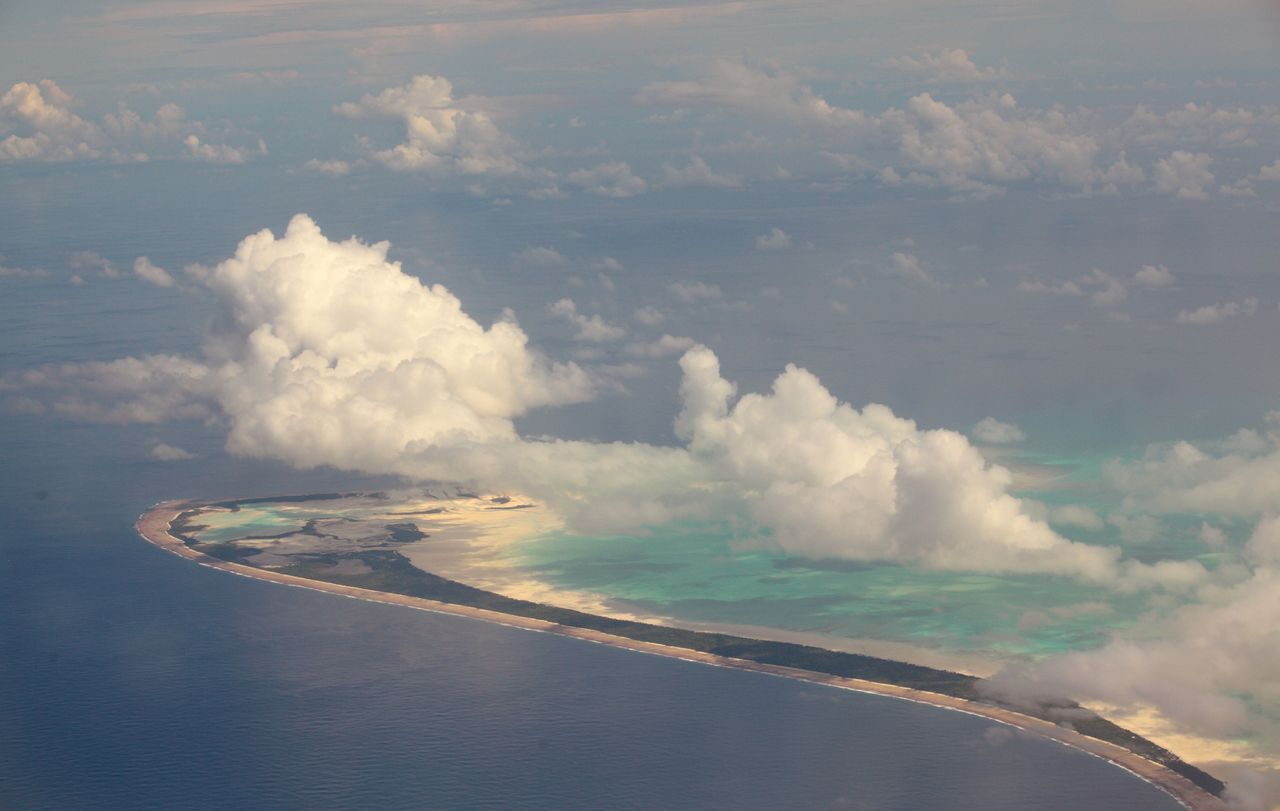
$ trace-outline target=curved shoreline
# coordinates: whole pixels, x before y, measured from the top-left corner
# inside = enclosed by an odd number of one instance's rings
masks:
[[[1103,741],[1041,719],[998,706],[902,686],[729,657],[625,637],[538,619],[429,599],[311,579],[227,561],[204,554],[169,533],[172,522],[187,509],[198,506],[195,501],[162,501],[139,516],[135,525],[140,536],[157,547],[207,567],[255,579],[357,599],[470,618],[529,631],[553,633],[626,650],[714,666],[745,670],[847,690],[901,699],[975,716],[1033,733],[1110,762],[1158,788],[1192,811],[1224,811],[1227,807],[1223,801],[1172,770],[1116,744]]]

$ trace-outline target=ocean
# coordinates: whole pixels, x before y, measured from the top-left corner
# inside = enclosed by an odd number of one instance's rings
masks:
[[[909,703],[625,652],[583,642],[288,588],[207,570],[157,550],[133,534],[132,521],[143,508],[164,497],[320,490],[351,480],[336,473],[305,474],[218,457],[173,466],[127,459],[135,430],[72,425],[49,432],[40,418],[18,415],[4,425],[7,478],[0,509],[0,807],[16,809],[181,808],[637,808],[1076,809],[1174,809],[1177,803],[1137,778],[1090,756],[968,716]]]
[[[563,638],[291,589],[203,569],[158,550],[134,535],[134,517],[157,500],[184,497],[225,498],[377,488],[385,483],[334,472],[299,473],[274,464],[226,457],[220,425],[88,425],[9,408],[0,425],[0,809],[338,808],[483,809],[853,808],[858,809],[1174,809],[1172,798],[1096,758],[974,718],[919,705],[631,653]],[[12,265],[50,269],[49,275],[0,279],[0,374],[68,361],[104,360],[146,352],[195,352],[208,302],[179,290],[157,290],[132,280],[88,277],[79,288],[68,283],[67,252],[93,249],[124,265],[141,252],[168,266],[225,256],[241,236],[262,225],[280,226],[305,195],[264,190],[196,228],[217,188],[187,206],[185,185],[160,177],[134,208],[114,204],[112,183],[84,184],[42,176],[17,177],[0,229]],[[507,302],[476,282],[465,299],[488,318]],[[157,440],[179,445],[195,455],[193,460],[160,463],[147,457]],[[340,218],[335,230],[382,238],[380,227]],[[668,425],[671,412],[637,402],[631,410]],[[467,294],[468,278],[457,270],[451,280]],[[184,213],[165,221],[165,206]]]

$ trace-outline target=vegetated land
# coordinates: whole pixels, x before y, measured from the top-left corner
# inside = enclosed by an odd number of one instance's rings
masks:
[[[422,571],[397,551],[381,549],[341,554],[306,555],[304,562],[269,569],[287,575],[481,609],[605,633],[629,639],[760,663],[901,686],[996,705],[1055,723],[1067,723],[1082,734],[1120,746],[1172,770],[1213,795],[1220,795],[1226,784],[1152,742],[1068,700],[1041,703],[1033,707],[1006,704],[981,691],[978,677],[866,655],[835,651],[797,643],[768,641],[726,634],[697,631],[596,615],[561,607],[511,598]],[[261,550],[232,542],[200,543],[196,536],[200,506],[181,513],[170,525],[170,533],[195,550],[215,558],[252,566],[249,559]],[[235,510],[246,504],[297,502],[340,498],[338,494],[226,501],[210,505]],[[355,572],[336,566],[344,560],[359,560],[368,567],[368,572]]]

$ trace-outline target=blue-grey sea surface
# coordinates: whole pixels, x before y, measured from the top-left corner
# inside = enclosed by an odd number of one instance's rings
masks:
[[[131,528],[137,514],[158,500],[377,489],[390,483],[229,458],[221,449],[226,427],[87,425],[15,409],[0,418],[0,809],[532,809],[831,808],[990,811],[1021,809],[1175,809],[1174,800],[1127,773],[1084,754],[963,715],[913,704],[626,652],[584,642],[272,585],[198,567],[142,542]],[[305,203],[340,235],[393,236],[408,249],[439,239],[439,231],[393,216],[400,199],[366,212],[364,200],[313,195],[264,183],[260,193],[229,196],[217,188],[221,173],[179,180],[144,173],[125,197],[114,181],[87,185],[55,173],[12,177],[14,195],[0,195],[0,240],[11,264],[51,269],[48,276],[9,278],[0,292],[0,373],[150,352],[195,353],[209,313],[208,302],[187,292],[95,277],[71,286],[63,260],[69,251],[95,249],[123,266],[142,252],[168,267],[227,256],[239,238],[266,225],[278,228]],[[593,412],[618,423],[589,424],[604,437],[662,441],[672,411],[635,398]],[[483,284],[459,270],[445,280],[487,321],[520,290]],[[147,452],[158,440],[182,446],[194,460],[153,462]],[[512,236],[517,244],[541,244],[545,223]],[[484,257],[453,255],[448,266],[465,269]],[[565,426],[535,424],[531,429],[563,434]],[[848,367],[844,339],[831,345]],[[584,412],[570,410],[568,420],[589,423]]]
[[[968,716],[909,703],[626,652],[574,640],[273,585],[209,570],[155,549],[132,533],[137,513],[163,496],[316,490],[341,483],[338,474],[299,474],[217,458],[184,467],[121,461],[118,433],[85,426],[40,432],[38,418],[18,417],[3,430],[10,474],[0,507],[0,809],[302,808],[483,809],[855,808],[860,809],[1174,809],[1174,801],[1135,777],[1090,756]]]

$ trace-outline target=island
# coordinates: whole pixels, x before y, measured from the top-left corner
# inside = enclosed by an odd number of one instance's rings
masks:
[[[533,505],[505,496],[488,496],[458,491],[415,509],[373,514],[374,535],[358,521],[335,514],[323,530],[316,519],[278,533],[263,531],[229,541],[207,532],[211,518],[265,504],[282,505],[386,498],[382,495],[328,494],[214,501],[165,501],[140,515],[135,526],[143,538],[166,551],[211,568],[280,584],[433,612],[467,617],[521,629],[561,635],[628,650],[716,666],[736,668],[837,688],[897,698],[966,713],[1031,732],[1107,760],[1158,787],[1190,809],[1223,811],[1224,784],[1171,752],[1066,699],[1030,707],[1009,705],[983,690],[980,677],[873,656],[784,641],[773,641],[601,615],[558,605],[511,597],[434,574],[415,565],[403,550],[430,537],[421,527],[424,523],[447,527],[453,512],[509,515]]]

